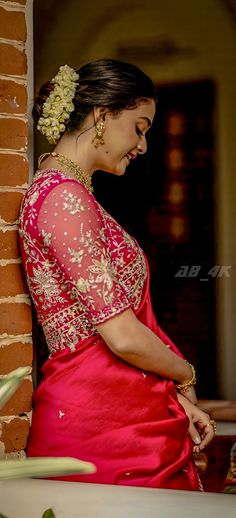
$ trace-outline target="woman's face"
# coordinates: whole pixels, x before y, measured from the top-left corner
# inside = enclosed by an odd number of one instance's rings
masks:
[[[116,115],[107,111],[104,117],[105,126],[104,137],[105,144],[99,148],[99,169],[118,175],[123,175],[130,161],[139,155],[145,153],[147,149],[146,137],[146,133],[152,124],[155,113],[155,103],[153,99],[148,99],[140,104],[134,109],[123,110]]]

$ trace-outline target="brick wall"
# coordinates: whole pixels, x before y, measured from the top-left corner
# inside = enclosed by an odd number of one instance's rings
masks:
[[[29,11],[32,15],[33,0],[26,0],[6,1],[0,0],[0,373],[1,377],[19,366],[32,366],[32,336],[31,307],[21,262],[18,238],[18,217],[22,197],[28,185],[29,165],[28,154],[28,132],[27,113],[29,77],[29,54],[27,42],[27,32],[29,32]],[[0,456],[24,456],[24,450],[27,440],[32,404],[32,379],[30,375],[24,381],[19,389],[0,411]]]

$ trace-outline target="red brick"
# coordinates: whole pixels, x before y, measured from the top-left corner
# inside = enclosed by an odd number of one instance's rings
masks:
[[[0,11],[1,27],[0,34],[1,38],[10,39],[16,40],[24,42],[26,41],[26,29],[25,14],[20,11],[14,11],[8,10],[3,7],[0,7]]]
[[[20,186],[28,182],[29,168],[28,160],[23,156],[15,154],[10,154],[0,153],[0,186]]]
[[[27,60],[26,55],[24,50],[20,50],[12,45],[5,43],[0,43],[0,74],[19,75],[19,76],[27,74]]]
[[[28,290],[26,282],[25,275],[23,270],[23,266],[20,264],[16,264],[8,264],[0,267],[0,297],[17,296],[15,295],[28,293]]]
[[[18,231],[16,230],[11,230],[1,231],[0,229],[0,259],[15,259],[20,257],[21,253],[20,254],[19,238]]]
[[[13,223],[18,219],[21,203],[23,196],[23,194],[18,192],[0,192],[0,218],[6,222],[9,223]]]
[[[32,408],[32,397],[33,387],[32,380],[26,379],[25,378],[17,390],[7,402],[0,409],[0,416],[9,416],[14,415],[12,416],[18,415],[22,413],[30,412]]]
[[[9,453],[22,450],[26,447],[29,430],[29,422],[27,418],[18,417],[9,421],[1,421],[1,442],[3,442],[5,447],[5,453]]]
[[[26,303],[2,303],[0,306],[1,317],[0,322],[0,335],[7,334],[11,335],[30,334],[32,331],[32,315],[31,306]]]
[[[33,357],[33,347],[31,343],[14,342],[8,345],[2,346],[0,348],[0,374],[3,375],[9,373],[10,371],[22,366],[31,366]]]
[[[2,79],[0,81],[0,113],[9,113],[22,114],[26,113],[27,109],[27,93],[26,86],[19,84],[14,81]]]
[[[0,148],[8,148],[18,150],[26,150],[28,130],[28,126],[26,122],[22,120],[10,118],[0,118]]]

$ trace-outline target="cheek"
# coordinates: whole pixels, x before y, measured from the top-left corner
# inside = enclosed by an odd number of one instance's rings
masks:
[[[122,152],[123,150],[123,155],[127,154],[128,152],[137,147],[139,140],[137,133],[132,129],[127,130],[127,127],[123,132],[120,139],[120,147]]]
[[[108,131],[107,138],[104,134],[105,143],[105,147],[104,149],[106,157],[111,159],[112,158],[119,159],[123,158],[126,154],[137,146],[139,140],[136,131],[132,128],[127,128],[127,123],[118,128]]]

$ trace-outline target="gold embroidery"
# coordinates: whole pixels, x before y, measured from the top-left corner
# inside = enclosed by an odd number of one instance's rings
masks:
[[[95,274],[94,282],[98,284],[102,283],[107,287],[109,291],[111,290],[113,285],[114,273],[110,264],[104,257],[102,254],[100,261],[93,259],[92,260],[93,265],[89,266],[88,270],[93,273]]]
[[[51,233],[47,232],[44,230],[42,230],[42,235],[45,246],[48,247],[51,245]]]
[[[88,292],[90,288],[89,281],[84,279],[81,276],[77,282],[76,281],[76,286],[79,292],[84,293]]]
[[[69,214],[73,215],[77,213],[77,212],[84,211],[85,209],[82,203],[82,200],[75,195],[69,192],[65,189],[63,192],[63,197],[65,201],[63,203],[63,208],[64,210],[68,210]]]
[[[76,251],[73,249],[69,247],[68,250],[69,254],[73,257],[70,260],[71,263],[81,263],[83,258],[83,253],[84,253],[83,249]]]

